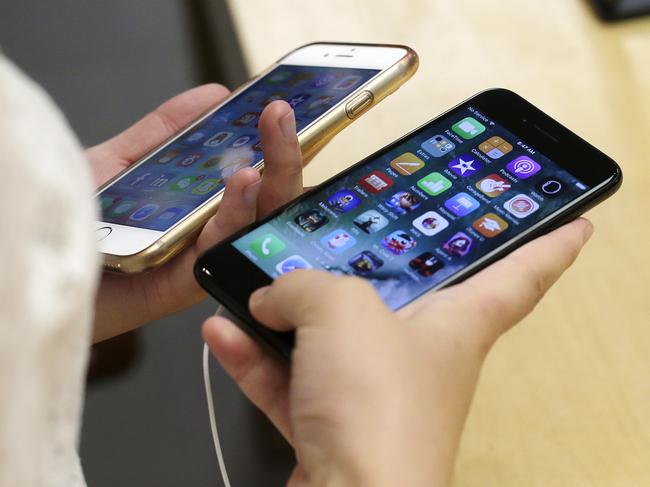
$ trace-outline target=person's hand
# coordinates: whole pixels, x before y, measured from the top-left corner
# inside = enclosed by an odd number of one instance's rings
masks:
[[[214,317],[204,323],[203,334],[213,353],[247,396],[269,417],[296,450],[297,464],[288,485],[293,486],[442,486],[448,483],[463,426],[485,356],[499,336],[526,316],[573,261],[593,231],[590,223],[581,218],[526,245],[462,283],[421,298],[393,315],[367,281],[351,277],[338,277],[318,271],[295,271],[278,279],[269,287],[259,289],[250,297],[250,310],[255,318],[275,330],[296,330],[296,343],[290,368],[265,353],[256,343],[227,319]]]
[[[295,117],[287,102],[277,101],[266,106],[259,120],[259,130],[264,149],[265,169],[263,177],[253,168],[242,169],[229,178],[223,199],[217,212],[205,226],[194,244],[163,266],[153,271],[138,275],[126,276],[104,273],[97,296],[94,341],[98,341],[129,330],[160,317],[171,314],[198,302],[206,296],[193,278],[192,268],[197,256],[203,251],[252,221],[302,193],[302,158],[296,135]],[[228,95],[228,89],[213,84],[195,88],[173,98],[165,103],[121,134],[87,151],[98,187],[135,162],[143,155],[217,104]]]

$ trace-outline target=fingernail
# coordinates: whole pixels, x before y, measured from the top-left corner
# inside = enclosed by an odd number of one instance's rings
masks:
[[[295,139],[296,135],[296,125],[294,112],[295,111],[291,110],[279,119],[279,126],[282,133],[287,140],[291,140]]]
[[[270,287],[266,286],[258,289],[252,293],[249,299],[249,307],[252,308],[257,306],[261,304],[264,298]]]
[[[583,234],[583,242],[585,243],[590,239],[593,234],[594,230],[594,226],[593,225],[589,220],[585,220],[585,222]]]
[[[243,194],[245,203],[249,207],[255,207],[257,203],[257,200],[259,193],[261,185],[261,180],[257,180],[259,181],[254,182],[245,187]]]

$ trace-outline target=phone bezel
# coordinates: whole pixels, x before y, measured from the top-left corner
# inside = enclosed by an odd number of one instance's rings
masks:
[[[526,242],[575,218],[614,192],[622,183],[622,174],[618,165],[610,158],[574,133],[518,95],[506,89],[492,89],[480,93],[445,112],[372,154],[275,211],[264,219],[249,226],[210,249],[198,258],[194,269],[197,280],[201,286],[219,301],[243,323],[246,331],[262,341],[286,358],[290,356],[293,343],[293,335],[288,333],[277,333],[255,322],[248,310],[248,299],[251,293],[258,288],[272,283],[273,279],[230,244],[253,229],[274,218],[292,205],[332,184],[352,171],[374,160],[397,145],[425,130],[441,118],[446,117],[471,105],[499,123],[570,172],[590,187],[586,193],[479,259],[449,279],[432,288],[429,292],[460,282]],[[590,160],[588,167],[578,161]]]
[[[408,48],[401,46],[353,44],[338,43],[312,43],[297,49],[289,53],[239,89],[230,96],[183,129],[146,154],[130,167],[98,189],[96,196],[109,187],[126,177],[152,156],[164,150],[228,103],[238,94],[251,87],[270,71],[281,65],[290,65],[368,69],[375,69],[379,70],[376,74],[349,94],[329,110],[321,115],[300,131],[298,135],[308,132],[312,127],[346,104],[388,69],[396,64],[408,54]],[[165,231],[159,231],[98,220],[94,223],[96,229],[111,228],[109,235],[97,243],[100,252],[121,257],[134,255],[154,245],[159,240],[189,219],[207,205],[222,198],[224,190],[220,190]],[[263,159],[252,167],[259,170],[263,169],[264,163]]]

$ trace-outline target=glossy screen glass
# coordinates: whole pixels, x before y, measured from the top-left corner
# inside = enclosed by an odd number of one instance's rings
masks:
[[[394,147],[344,175],[333,184],[299,201],[271,220],[233,242],[233,246],[272,278],[299,268],[323,269],[334,273],[358,275],[369,280],[392,309],[397,309],[447,280],[474,262],[583,194],[588,188],[568,172],[495,121],[471,106],[466,106],[422,128]]]
[[[154,230],[165,231],[224,188],[224,181],[239,169],[257,164],[262,158],[262,150],[257,127],[259,117],[264,107],[273,100],[284,99],[294,108],[298,132],[303,129],[379,72],[379,70],[327,67],[280,65],[181,137],[153,154],[135,168],[106,188],[99,195],[102,212],[102,221]]]

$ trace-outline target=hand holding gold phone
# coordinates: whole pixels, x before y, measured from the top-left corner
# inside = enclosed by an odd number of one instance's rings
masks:
[[[104,255],[104,266],[110,270],[125,273],[137,273],[163,264],[186,247],[215,212],[221,200],[227,178],[245,166],[263,170],[262,149],[256,124],[264,107],[275,100],[286,100],[294,110],[299,142],[306,160],[356,118],[395,90],[416,72],[418,62],[416,53],[405,46],[317,43],[302,47],[290,53],[233,93],[226,100],[156,148],[98,190],[102,211],[101,221],[95,223],[99,248]]]

